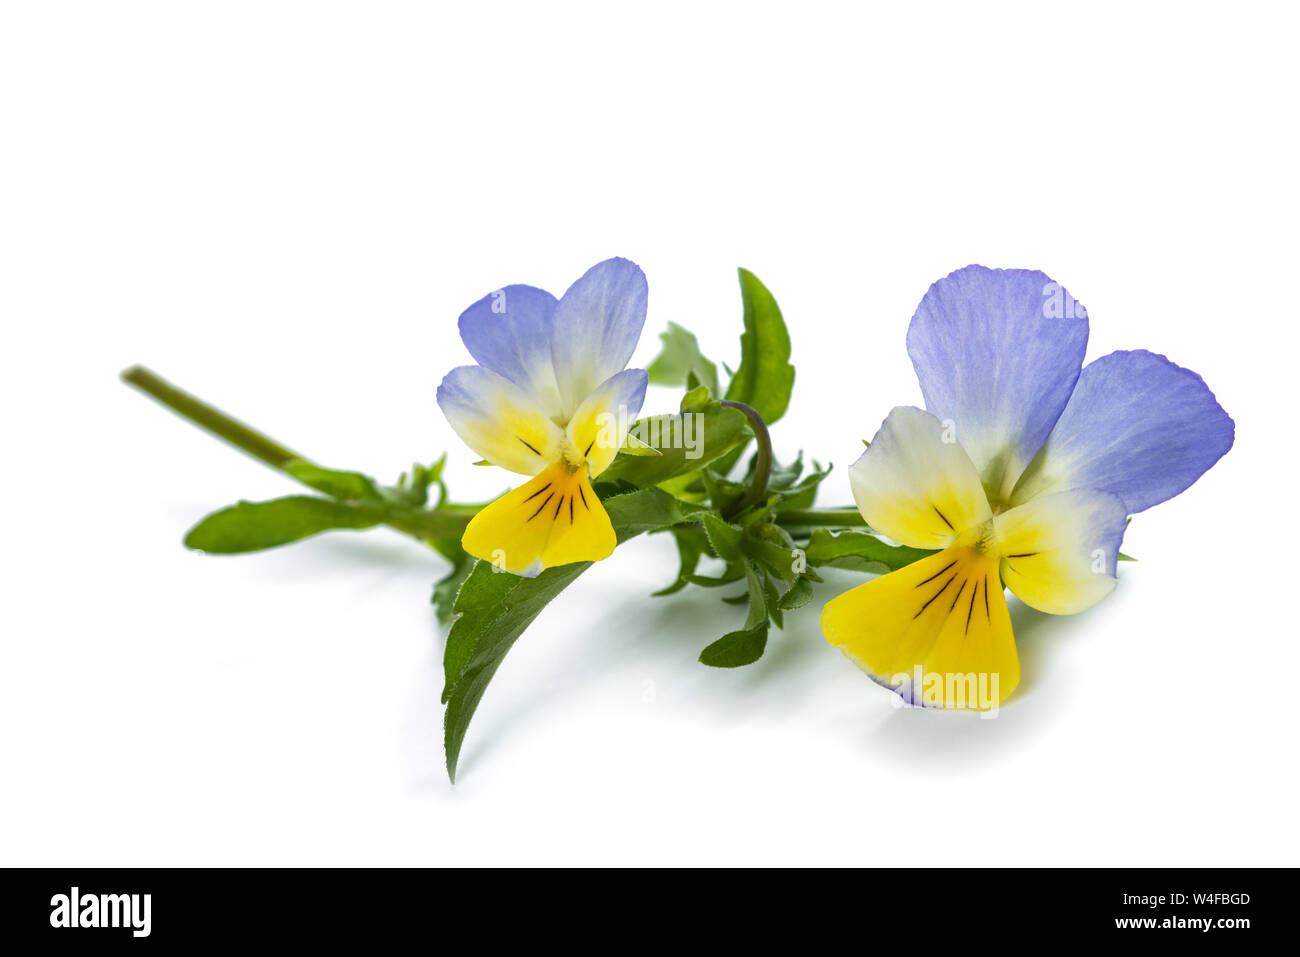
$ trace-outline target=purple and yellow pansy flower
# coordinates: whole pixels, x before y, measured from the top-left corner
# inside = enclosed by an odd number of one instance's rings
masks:
[[[643,403],[648,380],[645,370],[625,368],[638,342],[646,316],[648,289],[643,271],[629,260],[614,258],[593,266],[558,299],[542,289],[512,284],[489,294],[464,311],[459,320],[460,336],[478,365],[453,368],[438,388],[436,400],[450,424],[466,444],[489,463],[534,478],[485,507],[470,521],[461,542],[468,553],[515,574],[532,577],[551,566],[607,558],[616,546],[615,532],[590,482],[612,462]]]
[[[892,540],[936,553],[830,600],[822,614],[825,638],[870,675],[915,705],[995,708],[1019,683],[1019,664],[1004,588],[1030,607],[1052,614],[1073,614],[1090,607],[1115,589],[1117,558],[1128,517],[1185,491],[1233,445],[1234,424],[1199,376],[1150,351],[1119,351],[1082,365],[1089,332],[1087,312],[1063,288],[1041,272],[966,266],[932,285],[912,319],[906,340],[927,408],[895,407],[849,474],[855,500],[867,524]],[[972,700],[952,700],[953,676],[978,676],[991,693]]]

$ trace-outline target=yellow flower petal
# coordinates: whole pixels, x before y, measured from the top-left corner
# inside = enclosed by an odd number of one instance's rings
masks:
[[[526,475],[536,475],[561,456],[565,447],[564,430],[550,419],[534,400],[513,383],[499,375],[481,367],[468,366],[455,369],[445,377],[438,390],[438,402],[452,427],[467,445],[484,459],[507,470]]]
[[[501,497],[480,511],[470,522],[462,538],[462,545],[469,554],[492,563],[502,570],[530,577],[549,567],[583,561],[602,560],[614,552],[616,537],[608,515],[593,491],[584,466],[572,471],[562,461],[547,469],[523,486]]]
[[[828,602],[820,622],[827,640],[879,682],[898,691],[910,703],[931,706],[993,710],[1019,683],[1019,665],[1010,620],[994,557],[965,546],[955,546],[859,586]]]
[[[574,413],[567,426],[566,434],[570,447],[567,454],[575,456],[570,464],[586,462],[589,475],[594,478],[602,473],[617,455],[625,437],[643,403],[647,377],[645,371],[632,369],[620,372],[606,380],[585,399]]]
[[[1001,559],[1001,578],[1014,594],[1031,607],[1052,614],[1075,614],[1098,602],[1115,588],[1117,555],[1126,524],[1125,509],[1120,499],[1109,493],[1087,490],[1078,490],[1041,496],[995,517],[993,542]]]
[[[991,509],[973,464],[949,427],[927,412],[910,406],[893,409],[863,455],[848,471],[856,503],[869,525],[896,541],[918,548],[943,548],[956,542],[961,535],[976,535],[991,519]]]

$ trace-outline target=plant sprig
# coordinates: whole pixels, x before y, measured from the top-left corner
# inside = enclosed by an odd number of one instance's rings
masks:
[[[694,415],[700,442],[689,450],[670,440],[637,443],[621,452],[594,484],[621,544],[638,534],[670,534],[680,556],[677,577],[653,595],[669,596],[693,587],[727,592],[721,599],[747,608],[740,627],[706,644],[698,658],[705,665],[730,668],[752,664],[764,654],[772,627],[784,628],[784,615],[812,602],[818,567],[832,566],[879,572],[902,567],[930,553],[887,543],[869,531],[855,507],[815,508],[815,498],[831,467],[775,460],[768,431],[788,410],[795,378],[788,330],[774,297],[751,272],[740,270],[743,327],[740,362],[723,388],[716,363],[701,354],[695,335],[673,323],[662,336],[662,352],[648,367],[651,383],[685,389],[678,413],[647,417],[632,427],[636,435],[671,436],[682,415]],[[311,490],[263,502],[242,501],[204,516],[184,537],[186,547],[213,554],[241,554],[285,545],[328,531],[388,527],[426,543],[449,561],[449,573],[434,586],[432,598],[441,622],[450,624],[444,652],[444,741],[449,775],[453,781],[465,736],[479,702],[506,654],[528,627],[591,563],[577,563],[548,569],[535,578],[519,578],[469,556],[460,546],[461,533],[483,504],[451,502],[443,475],[445,455],[384,485],[362,472],[325,468],[137,365],[121,374],[123,379],[190,421]],[[700,572],[706,558],[722,563],[715,575]]]

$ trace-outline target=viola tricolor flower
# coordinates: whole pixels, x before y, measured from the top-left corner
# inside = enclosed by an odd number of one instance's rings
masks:
[[[625,369],[639,339],[646,315],[648,290],[644,273],[632,262],[616,258],[594,265],[558,299],[544,290],[524,285],[509,285],[472,304],[458,320],[461,338],[478,365],[452,369],[436,392],[439,405],[455,432],[487,462],[534,479],[485,507],[469,523],[461,542],[468,553],[518,575],[534,576],[549,566],[607,558],[616,546],[615,532],[590,482],[611,463],[644,401],[648,373],[639,369]]]
[[[826,605],[821,619],[825,637],[870,675],[918,705],[993,708],[1019,683],[1018,659],[1003,588],[1036,610],[1069,615],[1091,607],[1114,589],[1118,553],[1128,518],[1185,490],[1232,447],[1235,426],[1198,375],[1148,351],[1118,351],[1082,366],[1089,328],[1085,310],[1042,272],[969,266],[933,284],[912,320],[906,340],[927,408],[895,407],[849,474],[856,503],[870,527],[901,543],[937,553],[844,593]],[[960,676],[980,676],[981,696],[971,701]]]

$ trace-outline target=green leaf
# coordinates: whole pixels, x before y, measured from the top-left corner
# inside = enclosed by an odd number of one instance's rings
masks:
[[[388,499],[404,506],[420,508],[427,504],[429,487],[436,484],[438,488],[438,500],[434,507],[439,507],[446,501],[448,493],[446,484],[442,477],[447,457],[445,453],[429,467],[417,463],[413,466],[409,478],[405,473],[400,477],[395,487],[387,489],[381,488],[380,492]]]
[[[727,567],[722,576],[713,577],[691,574],[684,576],[688,583],[703,587],[720,587],[731,584],[745,577],[743,569],[738,562],[736,565]]]
[[[780,596],[772,579],[763,574],[762,579],[764,601],[767,617],[779,628],[784,628],[783,617],[783,612],[780,606]]]
[[[706,647],[699,656],[699,662],[712,667],[731,668],[752,664],[761,658],[767,644],[768,626],[766,621],[753,628],[731,632]]]
[[[667,330],[660,334],[662,345],[661,353],[647,367],[650,383],[671,386],[687,386],[693,376],[697,382],[709,388],[711,394],[716,395],[720,393],[716,365],[701,354],[696,337],[677,323],[669,322]]]
[[[652,456],[657,456],[662,455],[662,452],[642,441],[629,431],[623,440],[620,451],[629,455]]]
[[[795,374],[794,367],[788,362],[791,352],[789,335],[777,303],[765,286],[749,271],[740,268],[739,273],[743,307],[744,332],[741,337],[741,362],[728,386],[725,398],[746,403],[758,411],[769,427],[780,419],[788,407]]]
[[[710,470],[721,476],[729,476],[743,456],[751,441],[751,437],[747,432],[732,450],[710,464]]]
[[[444,656],[445,685],[442,697],[447,706],[444,723],[444,740],[449,778],[454,781],[463,739],[480,700],[499,665],[516,640],[547,605],[592,564],[588,561],[548,569],[535,578],[522,578],[496,569],[488,562],[477,562],[459,589],[453,607],[455,619],[448,634]],[[647,489],[603,500],[620,543],[640,533],[668,527],[686,519],[682,503],[658,489]]]
[[[756,564],[750,561],[744,563],[750,598],[749,613],[744,627],[749,630],[766,622],[769,616],[767,600],[768,596],[766,589],[766,576]]]
[[[285,471],[300,482],[341,501],[383,501],[383,496],[374,480],[358,472],[328,469],[303,460],[292,460],[284,466]]]
[[[382,522],[382,512],[373,508],[309,496],[291,496],[259,503],[244,501],[206,516],[187,533],[184,540],[185,547],[213,554],[233,554],[250,552],[288,544],[331,529],[363,529],[372,527]]]
[[[743,530],[727,523],[711,512],[705,512],[702,517],[704,528],[713,551],[721,558],[729,562],[738,561],[741,557],[740,545],[744,534]]]
[[[453,782],[463,739],[483,693],[514,642],[545,607],[589,567],[591,563],[577,563],[548,569],[535,578],[522,578],[497,570],[491,563],[477,562],[459,590],[454,607],[455,620],[448,635],[444,658],[446,680],[443,699],[447,706],[444,722],[444,740],[448,773]]]
[[[652,488],[613,496],[602,500],[620,543],[639,534],[661,530],[685,521],[697,518],[700,510],[695,506],[678,500],[662,490]]]
[[[812,583],[807,577],[800,577],[781,597],[778,604],[783,610],[792,610],[805,606],[813,600],[813,588]]]
[[[832,471],[833,466],[829,465],[822,470],[814,460],[813,469],[798,482],[782,490],[782,507],[791,508],[809,508],[814,504],[817,492],[820,485]]]
[[[795,569],[798,556],[793,550],[781,544],[751,535],[746,535],[742,543],[742,548],[745,554],[788,584],[794,582],[799,573]]]
[[[680,413],[653,416],[639,420],[632,426],[632,434],[643,443],[662,454],[650,456],[622,451],[599,477],[600,482],[616,486],[623,483],[639,488],[647,488],[703,468],[728,452],[745,438],[745,418],[740,412],[721,406],[717,400],[707,399],[701,404],[696,404]]]
[[[472,571],[477,559],[465,552],[457,538],[434,539],[431,543],[452,565],[451,571],[436,583],[433,590],[432,598],[439,624],[445,625],[451,620],[454,602],[459,589]]]
[[[677,579],[666,587],[652,593],[652,597],[664,596],[675,593],[689,584],[688,577],[694,573],[701,558],[709,552],[709,546],[707,536],[702,528],[690,527],[677,527],[670,530],[674,537],[678,549],[680,565]]]
[[[768,484],[768,488],[774,490],[783,490],[788,488],[798,480],[803,471],[802,451],[791,464],[785,465],[774,459],[771,464]],[[758,457],[756,452],[750,459],[746,467],[744,482],[748,484],[752,483],[755,474]]]
[[[707,492],[707,496],[714,509],[720,512],[730,512],[740,501],[749,490],[749,486],[738,482],[733,482],[711,469],[707,469],[699,474]]]
[[[804,551],[808,565],[828,565],[875,573],[900,569],[934,552],[901,545],[890,545],[869,533],[857,531],[845,531],[835,534],[824,528],[814,530]]]

